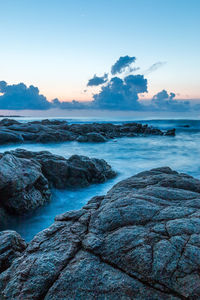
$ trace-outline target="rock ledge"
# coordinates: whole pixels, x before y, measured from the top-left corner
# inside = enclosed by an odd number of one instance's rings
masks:
[[[117,184],[104,196],[92,198],[81,210],[68,212],[56,217],[55,222],[52,226],[37,234],[20,257],[16,258],[10,267],[0,275],[0,294],[3,299],[113,299],[200,299],[200,181],[188,175],[176,172],[166,167],[140,173]]]

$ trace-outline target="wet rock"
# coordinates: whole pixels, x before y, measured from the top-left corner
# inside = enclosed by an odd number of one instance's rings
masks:
[[[4,131],[0,130],[0,144],[13,143],[22,143],[24,141],[23,137],[19,134],[9,131]]]
[[[176,132],[175,128],[173,129],[168,130],[163,134],[166,136],[175,136],[175,130]]]
[[[16,143],[17,142],[32,142],[41,143],[62,142],[68,141],[89,142],[104,142],[110,139],[121,137],[133,137],[137,136],[158,135],[164,135],[164,132],[156,128],[146,125],[139,124],[134,122],[121,125],[116,125],[109,123],[101,123],[79,124],[73,124],[69,125],[66,121],[54,120],[47,120],[29,122],[25,123],[21,123],[11,119],[3,119],[0,123],[1,131],[3,134],[1,139],[0,137],[0,144],[4,144],[10,142]]]
[[[200,299],[200,181],[190,176],[172,171],[168,166],[140,173],[117,184],[104,196],[92,198],[80,211],[68,212],[57,217],[53,225],[35,236],[21,256],[15,260],[10,267],[0,275],[0,296],[5,299],[124,299]]]
[[[0,232],[0,273],[5,271],[5,270],[9,268],[14,259],[18,258],[25,249],[27,245],[26,244],[26,243],[17,232],[9,230],[5,231]]]
[[[52,186],[57,188],[62,189],[69,187],[83,187],[93,183],[101,183],[107,180],[116,176],[116,174],[108,164],[102,159],[89,158],[85,156],[72,155],[68,160],[61,156],[54,155],[47,151],[35,152],[28,151],[23,149],[19,149],[12,151],[8,152],[17,157],[29,159],[35,159],[41,166],[42,171],[44,175]]]
[[[10,212],[17,214],[22,214],[26,212],[31,211],[38,207],[42,205],[50,199],[50,192],[47,180],[42,173],[40,165],[34,160],[19,158],[11,154],[5,154],[0,160],[0,205]]]
[[[9,126],[15,124],[19,124],[21,123],[16,120],[7,118],[3,118],[5,119],[0,120],[0,126],[3,126],[1,125],[5,126]]]
[[[5,229],[10,220],[10,217],[6,211],[5,208],[0,206],[0,231],[3,230],[4,227]]]
[[[78,142],[106,142],[107,140],[104,136],[98,133],[92,132],[90,133],[89,133],[84,136],[79,136],[77,139]]]

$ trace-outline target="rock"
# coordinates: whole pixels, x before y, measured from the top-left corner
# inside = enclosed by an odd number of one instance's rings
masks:
[[[32,210],[42,205],[50,199],[50,192],[47,179],[42,175],[40,164],[33,160],[28,159],[18,158],[11,154],[5,154],[0,160],[0,205],[10,212],[17,214],[22,214]]]
[[[0,121],[0,126],[3,126],[1,125],[5,126],[9,126],[15,124],[19,124],[21,123],[16,120],[7,118],[5,118]]]
[[[166,136],[175,136],[175,130],[176,132],[175,127],[174,129],[166,130],[168,131],[163,134]]]
[[[44,175],[52,186],[57,188],[62,189],[69,187],[83,187],[93,183],[101,183],[107,180],[116,176],[116,174],[108,164],[102,159],[89,158],[85,156],[72,155],[68,160],[61,156],[54,155],[47,151],[35,152],[28,151],[23,149],[18,149],[13,151],[7,152],[17,157],[29,159],[35,159],[41,166],[42,171]]]
[[[14,259],[18,258],[25,249],[27,245],[26,244],[26,243],[17,232],[9,230],[5,231],[0,232],[0,273],[5,271],[5,270],[9,268]]]
[[[105,142],[107,139],[102,135],[98,133],[92,132],[90,133],[88,133],[84,136],[79,136],[77,139],[78,142]]]
[[[190,128],[190,125],[186,124],[185,125],[181,125],[178,127],[189,128]]]
[[[166,167],[140,173],[117,184],[104,196],[92,198],[81,210],[66,213],[56,217],[56,221],[52,226],[36,235],[20,257],[14,260],[11,266],[0,275],[0,295],[2,299],[48,299],[132,299],[200,299],[200,181],[188,175],[176,172]]]
[[[53,187],[63,189],[74,187],[84,187],[96,183],[101,183],[116,176],[116,171],[115,173],[105,160],[100,159],[90,158],[83,156],[74,155],[67,159],[61,156],[54,155],[47,151],[33,152],[22,149],[17,149],[17,150],[5,152],[4,154],[0,154],[0,230],[7,228],[8,220],[12,218],[14,214],[16,215],[20,215],[28,213],[43,205],[50,200],[51,194],[50,187]]]
[[[0,144],[10,143],[29,142],[43,143],[60,142],[70,141],[87,142],[104,142],[110,139],[122,137],[133,137],[137,136],[158,135],[169,135],[158,129],[147,125],[143,125],[135,122],[119,125],[115,125],[111,123],[101,123],[79,124],[73,124],[69,125],[66,121],[62,120],[45,120],[23,123],[10,119],[4,119],[0,121],[0,132],[3,134],[0,138]]]
[[[7,226],[9,222],[10,218],[5,209],[6,208],[4,208],[0,206],[0,231],[7,227]]]
[[[22,143],[24,141],[22,136],[19,134],[8,131],[4,131],[0,130],[0,144],[13,143]]]
[[[104,182],[108,179],[114,178],[116,176],[116,172],[112,170],[111,166],[104,160],[103,159],[89,158],[85,156],[73,155],[68,160],[69,165],[70,169],[70,173],[71,177],[69,178],[69,182],[70,186],[81,186],[88,185],[91,183],[100,183]]]
[[[41,132],[38,136],[35,141],[39,143],[59,142],[70,141],[71,141],[76,139],[76,135],[75,137],[74,134],[68,131],[61,130],[57,130],[57,131],[48,132],[48,131]]]

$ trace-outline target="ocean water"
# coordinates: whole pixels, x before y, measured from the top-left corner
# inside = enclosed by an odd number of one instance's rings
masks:
[[[71,210],[80,208],[92,197],[98,195],[104,195],[114,184],[139,172],[153,168],[164,166],[168,166],[177,171],[187,173],[200,179],[200,164],[199,160],[200,154],[200,120],[167,120],[154,120],[136,121],[145,124],[146,123],[164,130],[172,128],[176,128],[176,137],[170,137],[156,136],[129,138],[118,138],[102,144],[69,142],[52,144],[34,144],[12,145],[0,146],[0,152],[18,148],[23,148],[28,150],[37,151],[48,150],[55,154],[61,155],[67,158],[74,154],[105,159],[117,173],[117,177],[102,184],[92,185],[86,188],[66,190],[53,190],[51,202],[29,215],[18,217],[11,222],[7,224],[5,229],[12,229],[18,232],[28,241],[32,239],[35,234],[47,227],[52,223],[56,215]],[[68,121],[72,123],[84,123],[98,120],[73,119]],[[112,123],[122,123],[118,119]],[[31,120],[26,118],[23,121]],[[183,127],[186,125],[190,127]]]

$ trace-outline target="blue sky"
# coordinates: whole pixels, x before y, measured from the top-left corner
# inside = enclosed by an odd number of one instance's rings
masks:
[[[0,8],[1,12],[0,19],[1,36],[0,43],[0,80],[4,80],[10,84],[22,82],[28,85],[32,84],[38,87],[43,94],[50,100],[56,97],[62,100],[90,100],[95,88],[87,88],[87,92],[84,92],[88,81],[95,74],[100,76],[109,71],[114,62],[121,56],[128,55],[137,57],[136,66],[141,68],[140,72],[143,72],[156,62],[167,62],[160,69],[147,75],[149,94],[144,97],[150,98],[162,89],[177,93],[177,98],[186,99],[200,98],[199,80],[200,76],[200,41],[199,36],[200,20],[199,16],[200,6],[200,0],[108,0],[104,1],[80,0],[47,0],[10,0],[4,1],[0,0]]]

